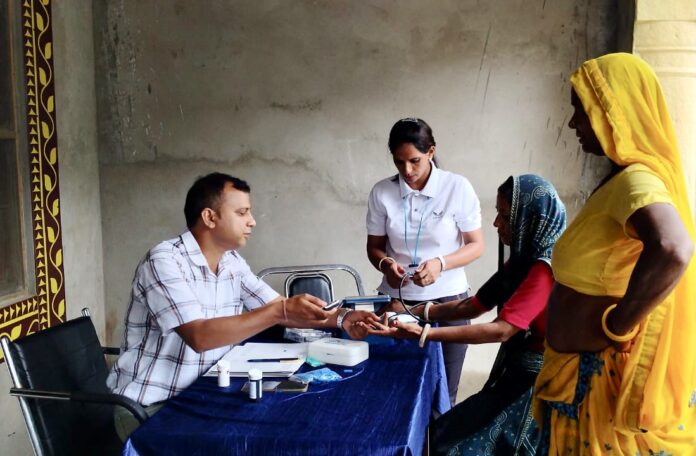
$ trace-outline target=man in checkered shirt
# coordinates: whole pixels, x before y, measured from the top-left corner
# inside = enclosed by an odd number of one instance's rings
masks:
[[[293,327],[335,327],[339,313],[343,319],[342,326],[354,337],[365,337],[363,327],[352,323],[370,317],[363,312],[323,311],[325,301],[307,294],[284,299],[255,275],[236,250],[246,244],[256,223],[251,213],[250,189],[246,182],[226,174],[214,173],[198,179],[188,191],[184,209],[188,230],[178,237],[161,243],[150,250],[138,265],[132,285],[130,304],[125,317],[125,332],[120,354],[107,380],[108,387],[115,393],[126,396],[145,406],[150,416],[159,409],[163,402],[185,389],[222,357],[230,347],[276,324]],[[137,427],[137,420],[118,406],[115,411],[116,428],[123,439]]]

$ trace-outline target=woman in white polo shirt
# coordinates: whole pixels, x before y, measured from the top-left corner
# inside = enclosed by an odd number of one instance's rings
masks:
[[[439,169],[435,159],[436,145],[430,126],[418,117],[398,120],[391,130],[388,143],[398,174],[380,181],[373,187],[368,200],[367,227],[367,252],[369,260],[384,276],[378,290],[393,297],[399,297],[399,287],[403,280],[401,296],[407,305],[425,301],[444,302],[466,298],[469,288],[464,266],[478,258],[484,252],[479,201],[469,181],[463,176]],[[454,404],[467,344],[443,344],[450,399]],[[468,320],[449,323],[457,325],[469,324]]]

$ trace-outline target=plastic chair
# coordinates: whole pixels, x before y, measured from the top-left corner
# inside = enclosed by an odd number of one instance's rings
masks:
[[[3,335],[0,342],[14,387],[10,388],[10,394],[18,397],[33,448],[37,455],[98,455],[120,454],[122,445],[113,424],[113,406],[121,406],[126,408],[142,423],[148,418],[142,406],[129,398],[111,393],[105,384],[108,371],[104,354],[118,353],[118,349],[102,348],[87,309],[83,309],[83,316],[13,341]]]

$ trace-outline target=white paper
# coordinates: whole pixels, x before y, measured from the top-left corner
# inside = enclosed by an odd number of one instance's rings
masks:
[[[307,358],[307,343],[248,343],[235,346],[221,358],[230,363],[230,377],[247,377],[250,369],[255,368],[262,371],[264,377],[288,377],[298,370]],[[248,362],[252,359],[276,359],[279,358],[297,358],[297,361],[267,362]],[[217,376],[217,363],[209,369],[204,376]]]

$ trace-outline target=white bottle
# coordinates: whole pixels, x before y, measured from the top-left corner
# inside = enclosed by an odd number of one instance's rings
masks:
[[[249,399],[253,401],[259,401],[262,397],[263,388],[262,383],[262,371],[258,369],[254,368],[249,370],[248,374],[249,376]]]
[[[230,383],[230,367],[231,367],[229,362],[225,360],[219,360],[217,364],[218,374],[218,387],[229,387]]]

